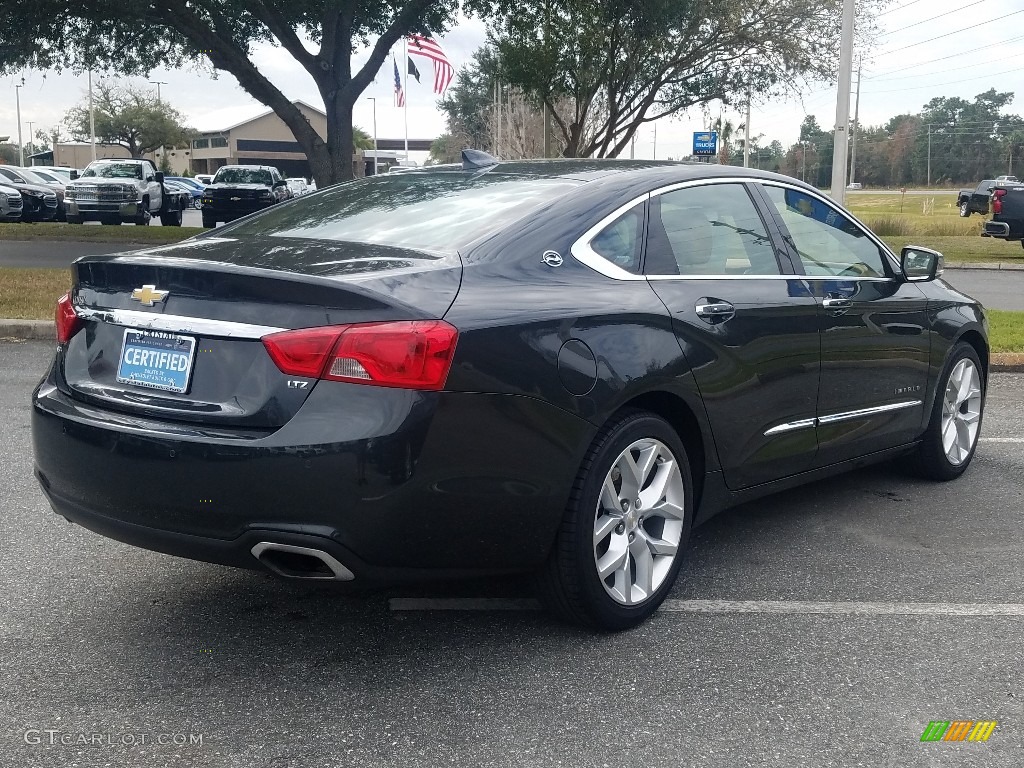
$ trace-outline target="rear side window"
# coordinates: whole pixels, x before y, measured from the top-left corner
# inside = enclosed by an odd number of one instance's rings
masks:
[[[765,193],[774,205],[790,234],[792,243],[807,275],[866,277],[887,277],[881,251],[862,228],[842,213],[818,198],[800,190],[774,186],[764,186]]]
[[[600,256],[619,267],[633,273],[639,273],[645,204],[640,203],[599,232],[590,242],[591,249]]]
[[[646,244],[645,271],[648,275],[778,275],[780,270],[775,251],[764,224],[744,186],[738,182],[688,187],[652,197]]]
[[[450,252],[519,219],[577,188],[581,182],[567,179],[538,178],[491,173],[472,175],[461,172],[405,172],[371,177],[330,187],[314,195],[303,196],[285,205],[272,207],[261,215],[230,225],[219,232],[236,235],[256,235],[376,244],[436,252]]]

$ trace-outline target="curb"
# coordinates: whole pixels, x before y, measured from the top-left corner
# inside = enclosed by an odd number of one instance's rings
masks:
[[[0,319],[0,341],[23,340],[36,340],[55,341],[56,336],[55,325],[53,321],[6,319]]]
[[[0,342],[32,340],[53,342],[55,338],[55,323],[51,321],[0,319]],[[1024,353],[993,353],[990,357],[990,371],[995,373],[1024,372]]]
[[[948,269],[986,270],[993,271],[1024,271],[1024,263],[992,262],[945,262],[944,267]]]

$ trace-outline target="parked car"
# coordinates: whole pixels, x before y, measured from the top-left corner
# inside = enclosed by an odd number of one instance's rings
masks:
[[[195,180],[199,183],[205,185],[212,183],[213,175],[201,174],[195,174]]]
[[[21,193],[14,187],[0,183],[0,221],[9,222],[16,222],[21,220],[23,211],[23,199]]]
[[[1024,183],[1009,182],[997,182],[992,192],[991,219],[984,224],[983,235],[1011,241],[1020,241],[1024,247]]]
[[[23,169],[14,166],[0,165],[0,182],[7,186],[15,188],[21,194],[23,203],[21,221],[52,221],[57,217],[60,205],[57,191],[49,186],[40,182],[29,180],[29,176],[23,173]]]
[[[65,186],[62,180],[56,180],[44,173],[37,173],[34,169],[21,167],[5,166],[8,170],[4,174],[9,182],[15,176],[20,180],[26,183],[47,188],[55,193],[57,197],[57,208],[54,220],[61,221],[66,221],[66,210],[64,202]]]
[[[57,513],[103,535],[162,552],[305,579],[366,582],[499,572],[535,574],[547,605],[572,620],[610,630],[635,626],[657,609],[677,577],[691,528],[731,505],[874,462],[911,462],[924,476],[949,481],[966,471],[976,448],[987,382],[987,324],[981,305],[940,280],[941,254],[911,245],[897,256],[873,233],[817,189],[786,176],[720,165],[581,160],[506,162],[468,151],[462,164],[380,175],[340,184],[175,245],[75,261],[72,291],[57,303],[57,353],[33,397],[32,424],[36,477]]]
[[[191,208],[200,209],[202,205],[203,188],[187,185],[178,180],[165,177],[163,182],[165,190],[172,190],[188,197],[185,203],[186,208]]]
[[[229,222],[288,199],[288,190],[286,182],[277,169],[271,166],[253,165],[229,165],[219,168],[210,185],[205,188],[202,200],[203,227],[213,228],[219,222]]]
[[[65,184],[71,180],[70,174],[73,171],[80,174],[82,169],[73,168],[64,166],[31,166],[32,171],[44,171],[58,175]]]
[[[863,184],[859,182],[852,182],[846,186],[848,190],[859,190],[863,189]]]
[[[112,225],[127,223],[147,226],[153,216],[159,216],[163,226],[181,226],[183,210],[189,203],[182,195],[165,193],[163,175],[150,160],[141,158],[125,159],[100,159],[90,163],[80,177],[72,171],[72,182],[66,187],[67,215],[69,223],[80,224],[90,220]]]
[[[996,179],[988,179],[981,182],[973,189],[960,189],[957,203],[961,217],[968,217],[973,213],[987,214],[989,210],[989,200],[993,189],[996,183]]]
[[[307,193],[308,189],[308,184],[304,178],[287,178],[286,182],[293,197],[297,197]]]
[[[205,189],[206,185],[197,181],[196,179],[187,177],[165,177],[167,179],[183,185],[187,187],[195,193],[198,192],[198,196],[193,193],[193,207],[200,210],[202,206],[202,194]]]

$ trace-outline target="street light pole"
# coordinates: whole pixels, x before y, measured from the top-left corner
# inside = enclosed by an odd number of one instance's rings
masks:
[[[160,88],[162,84],[168,84],[164,81],[148,81],[152,84],[155,84],[157,88],[157,100],[158,106],[162,106],[161,92]],[[159,149],[161,160],[161,165],[165,165],[164,161],[165,159],[165,149],[162,144]]]
[[[88,92],[89,114],[90,137],[91,151],[91,159],[94,163],[97,158],[95,127],[95,120],[93,94],[92,79],[92,73],[89,69],[88,76]]]
[[[24,166],[24,150],[22,136],[22,126],[20,118],[20,88],[24,87],[24,78],[22,78],[22,84],[15,84],[16,94],[16,117],[18,125],[19,166]]]
[[[33,140],[34,134],[33,126],[35,121],[26,121],[29,126],[29,143],[30,147],[34,149],[34,144]]]
[[[374,173],[373,175],[377,175],[378,171],[378,147],[377,132],[376,109],[376,97],[367,97],[367,99],[373,102],[373,128],[374,150],[374,161],[373,165]]]
[[[855,0],[843,0],[842,30],[838,81],[831,192],[832,199],[843,205],[845,198],[848,153],[849,149],[849,121],[853,55],[853,42],[855,7]]]

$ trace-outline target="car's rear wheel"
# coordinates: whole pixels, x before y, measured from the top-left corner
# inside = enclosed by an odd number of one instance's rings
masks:
[[[197,197],[193,201],[193,205],[194,209],[199,210],[202,208],[202,199]]]
[[[915,457],[915,465],[919,472],[929,478],[942,481],[954,479],[963,473],[973,458],[982,421],[985,385],[981,364],[976,351],[969,343],[961,342],[954,349],[939,381],[929,424]]]
[[[647,412],[630,411],[617,418],[599,433],[589,450],[577,478],[551,555],[538,576],[539,593],[547,606],[565,619],[607,630],[624,630],[640,624],[656,610],[671,588],[680,567],[692,520],[692,482],[686,449],[672,427],[662,419]]]
[[[962,217],[969,217],[970,213],[969,203],[965,201],[960,204],[959,209],[959,215]]]

